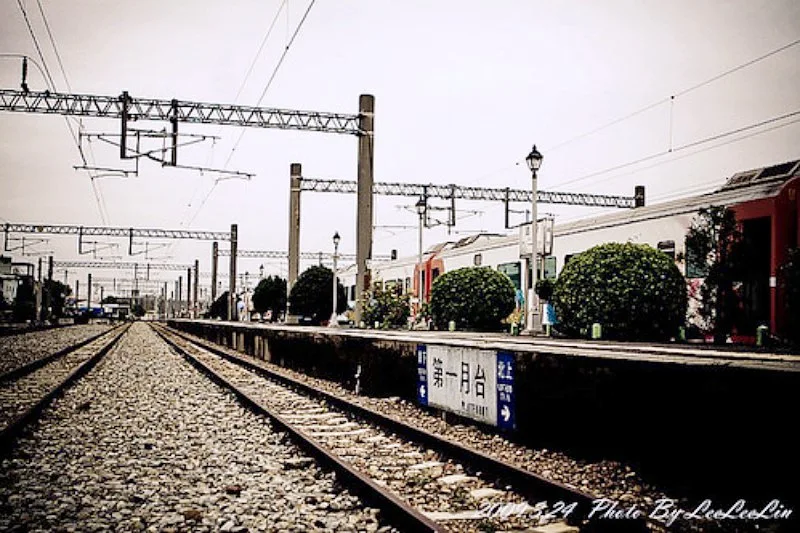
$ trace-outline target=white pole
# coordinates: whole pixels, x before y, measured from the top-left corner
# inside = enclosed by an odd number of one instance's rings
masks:
[[[417,312],[419,313],[424,300],[423,272],[423,222],[424,212],[419,213],[418,258],[419,277],[418,300],[418,305]]]
[[[337,298],[338,294],[337,287],[338,283],[337,274],[338,242],[334,241],[333,270],[333,306],[332,313],[329,325],[331,327],[338,327],[337,312]]]
[[[534,168],[532,171],[532,200],[531,239],[531,282],[528,297],[528,302],[529,310],[527,327],[531,335],[535,335],[539,331],[541,322],[539,312],[538,298],[536,294],[535,289],[538,277],[537,225],[537,173]]]

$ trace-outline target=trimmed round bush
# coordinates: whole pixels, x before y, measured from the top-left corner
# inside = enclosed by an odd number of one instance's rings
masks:
[[[290,313],[310,319],[312,324],[317,324],[329,319],[332,313],[333,299],[332,291],[333,279],[333,271],[323,266],[313,266],[302,272],[292,287],[289,297]],[[344,288],[337,278],[337,313],[343,312],[347,307],[347,296]]]
[[[589,330],[595,321],[603,326],[603,337],[630,340],[666,340],[677,334],[679,326],[684,325],[687,309],[687,291],[685,279],[670,257],[648,245],[628,243],[607,243],[592,248],[575,256],[563,269],[556,283],[553,298],[559,322],[559,329],[568,334],[578,336]]]
[[[498,330],[503,328],[502,322],[515,308],[514,298],[515,294],[513,283],[506,275],[486,267],[467,267],[448,272],[436,279],[431,290],[430,308],[434,323],[439,329],[446,329],[450,320],[455,321],[459,329]]]

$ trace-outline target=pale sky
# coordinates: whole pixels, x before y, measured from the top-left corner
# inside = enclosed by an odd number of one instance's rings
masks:
[[[375,95],[375,180],[529,188],[531,178],[523,159],[535,142],[545,157],[538,181],[542,189],[632,195],[635,184],[647,186],[648,203],[714,188],[734,172],[800,158],[800,115],[689,148],[683,146],[800,110],[800,43],[696,89],[684,91],[800,39],[800,3],[790,0],[559,1],[440,1],[322,0],[315,2],[260,105],[267,107],[357,113],[359,93]],[[40,0],[73,93],[143,97],[255,105],[310,0],[169,1]],[[141,161],[139,177],[95,179],[109,226],[226,231],[238,222],[241,249],[287,250],[289,164],[300,162],[307,177],[356,179],[357,138],[325,133],[248,129],[231,158],[231,151],[241,131],[236,127],[180,125],[181,132],[217,135],[221,139],[181,150],[179,164],[224,168],[255,173],[253,180],[222,180],[208,196],[216,176]],[[72,169],[82,163],[63,117],[0,112],[0,221],[104,225],[88,173]],[[301,250],[331,252],[333,231],[342,234],[341,252],[355,252],[355,195],[303,193]],[[0,0],[0,88],[20,88],[21,60],[3,54],[26,54],[41,64],[17,0]],[[502,204],[460,202],[458,232],[503,231]],[[412,198],[377,197],[374,224],[417,227]],[[36,0],[22,1],[59,92],[68,92]],[[417,229],[379,229],[375,230],[373,254],[387,254],[395,247],[403,257],[417,254]],[[203,271],[209,271],[211,242],[183,242],[153,255],[184,264],[199,257]],[[58,260],[91,259],[77,254],[76,237],[53,237],[39,248],[53,250]],[[117,148],[93,142],[94,165],[130,169],[134,163],[119,160]],[[539,212],[556,213],[556,223],[593,214],[596,210],[542,204]],[[286,273],[285,262],[242,259],[239,270],[255,273],[263,262],[268,273]],[[118,120],[85,119],[84,131],[119,133]],[[237,92],[277,12],[279,17],[237,101]],[[652,109],[573,142],[574,138],[659,101]],[[456,237],[441,229],[425,230],[425,245]],[[45,90],[45,80],[31,64],[28,83],[32,90]],[[122,261],[144,260],[127,256],[127,243],[118,240]],[[109,278],[125,274],[106,270],[95,275]],[[624,164],[620,170],[579,178]],[[166,281],[178,277],[179,272],[161,274]]]

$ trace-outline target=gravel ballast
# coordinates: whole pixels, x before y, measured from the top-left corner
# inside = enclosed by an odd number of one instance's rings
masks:
[[[19,441],[11,455],[3,459],[0,480],[0,529],[13,531],[40,530],[83,531],[119,530],[136,531],[296,531],[301,530],[362,531],[382,530],[375,509],[368,508],[337,485],[333,477],[310,462],[296,469],[297,460],[306,457],[280,433],[274,431],[267,420],[241,407],[237,401],[169,349],[146,324],[136,323],[99,365],[47,409],[37,427]]]
[[[26,333],[5,337],[0,337],[0,375],[4,373],[68,347],[81,341],[110,329],[112,326],[108,324],[88,324]]]

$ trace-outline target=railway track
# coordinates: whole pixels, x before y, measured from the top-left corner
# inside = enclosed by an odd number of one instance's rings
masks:
[[[4,373],[0,378],[0,451],[8,451],[21,431],[42,412],[47,405],[64,390],[87,372],[122,338],[129,326],[123,325],[91,337],[47,356],[35,360]]]
[[[291,434],[306,449],[355,485],[357,492],[383,509],[403,528],[418,531],[531,530],[548,524],[546,531],[602,531],[602,524],[585,521],[593,497],[569,487],[548,481],[534,474],[381,414],[267,369],[254,361],[235,356],[162,326],[154,326],[157,332],[189,361],[236,394],[243,402],[258,412],[265,414]],[[645,529],[642,522],[613,523],[614,531]]]
[[[19,437],[9,455],[0,459],[0,531],[192,531],[241,533],[247,531],[326,531],[392,533],[397,531],[378,508],[368,506],[342,483],[341,477],[320,467],[315,459],[292,443],[288,435],[268,419],[245,407],[231,393],[191,366],[143,322],[134,323],[102,361],[45,409],[37,423]]]

